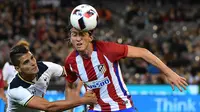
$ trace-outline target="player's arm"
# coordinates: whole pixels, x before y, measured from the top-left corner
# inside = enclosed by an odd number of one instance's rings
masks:
[[[75,85],[75,83],[72,83],[66,82],[65,96],[67,100],[74,100],[74,98],[80,97],[80,93],[82,85],[83,85],[82,81],[78,81]],[[73,112],[73,109],[72,109],[70,110],[69,111],[69,112]]]
[[[3,75],[0,74],[0,98],[6,103],[7,103],[7,99],[4,92],[4,86]]]
[[[7,99],[4,92],[4,88],[0,88],[0,98],[6,103],[7,103]]]
[[[35,96],[32,97],[27,103],[27,107],[36,109],[40,110],[49,111],[62,111],[73,108],[74,107],[84,104],[91,104],[96,103],[96,99],[97,100],[95,95],[93,94],[88,97],[89,96],[85,96],[81,98],[77,98],[73,100],[61,100],[53,102],[49,102],[43,98]]]
[[[74,83],[70,83],[66,82],[66,84],[65,88],[66,86],[65,91],[65,96],[66,100],[73,100],[72,96],[71,96],[73,93],[72,92],[74,88],[75,90],[75,84]],[[68,112],[73,112],[73,108],[69,109],[71,110],[68,110]],[[75,94],[78,94],[76,93],[74,91],[74,95]]]
[[[178,90],[182,91],[181,87],[183,87],[185,90],[187,85],[186,80],[186,79],[182,77],[181,77],[178,75],[168,67],[157,57],[148,50],[144,48],[141,48],[132,46],[128,46],[128,50],[127,57],[136,58],[142,58],[146,61],[150,63],[160,69],[165,75],[171,85],[173,90],[174,90],[174,85],[175,85],[180,89]]]
[[[79,97],[75,98],[72,100],[61,100],[53,102],[49,102],[43,98],[41,97],[35,96],[28,90],[20,86],[21,87],[13,88],[9,89],[8,92],[8,97],[12,100],[13,100],[19,104],[27,107],[40,110],[49,111],[61,111],[69,109],[74,107],[77,106],[84,104],[92,104],[97,102],[97,98],[96,98],[95,94],[91,93],[87,93],[84,97]],[[24,94],[21,94],[22,93]]]

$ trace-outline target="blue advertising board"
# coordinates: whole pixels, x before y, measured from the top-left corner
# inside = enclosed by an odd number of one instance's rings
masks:
[[[199,112],[200,108],[200,95],[162,95],[132,95],[132,99],[136,108],[137,108],[139,112]],[[63,93],[60,93],[56,94],[46,95],[45,98],[51,101],[60,100],[64,99],[64,95]],[[80,106],[76,108],[73,110],[76,112],[81,112],[84,110],[84,106]],[[2,100],[0,100],[0,112],[3,112],[4,110],[4,105]]]
[[[136,108],[137,108],[139,112],[199,112],[200,110],[200,95],[166,95],[168,96],[162,95],[133,95],[132,98],[133,101]]]
[[[175,92],[174,90],[173,92],[171,88],[169,85],[127,85],[128,89],[132,96],[132,99],[136,107],[137,109],[138,107],[139,112],[200,112],[200,95],[198,95],[199,89],[197,85],[192,85],[188,86],[186,91],[181,92],[176,88]],[[53,101],[66,99],[63,92],[53,91],[47,91],[45,98],[46,99],[51,102]],[[74,109],[75,112],[81,112],[84,110],[84,106],[79,106]],[[4,112],[4,104],[2,100],[0,98],[0,112]]]
[[[182,92],[180,92],[175,86],[175,90],[173,92],[171,86],[169,85],[127,85],[128,90],[131,95],[197,95],[199,93],[199,89],[198,85],[189,85],[187,88],[187,90],[185,90]]]

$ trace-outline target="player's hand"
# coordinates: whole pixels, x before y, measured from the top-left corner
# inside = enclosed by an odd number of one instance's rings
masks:
[[[166,75],[166,79],[167,79],[171,86],[173,91],[174,91],[174,86],[176,86],[182,93],[183,90],[182,89],[183,87],[185,91],[186,90],[186,86],[188,86],[188,85],[185,78],[178,75],[174,72],[173,71],[170,75]]]
[[[96,97],[95,93],[91,91],[86,91],[86,94],[85,92],[84,96],[89,97]]]
[[[96,94],[91,91],[88,91],[85,93],[83,98],[85,103],[90,105],[97,104],[97,99]]]

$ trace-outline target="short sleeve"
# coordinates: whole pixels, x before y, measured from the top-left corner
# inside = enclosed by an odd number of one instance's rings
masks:
[[[20,87],[8,90],[8,92],[7,93],[9,98],[12,98],[10,99],[24,106],[26,106],[33,96],[33,94],[31,93],[26,89],[20,86]]]
[[[17,73],[17,72],[14,67],[15,66],[11,65],[7,62],[7,64],[6,62],[2,70],[4,81],[8,81],[6,82],[10,83]]]
[[[70,68],[71,65],[67,63],[69,62],[66,60],[65,63],[65,65],[66,77],[65,77],[68,82],[72,83],[76,81],[78,77],[77,77],[76,73],[72,72]]]
[[[4,83],[3,76],[0,70],[0,88],[3,88],[4,87]]]
[[[108,57],[111,62],[117,61],[118,60],[127,56],[128,50],[128,46],[126,45],[116,43],[112,42],[108,42],[98,41],[97,44],[98,48],[101,49],[101,50],[104,54],[105,55]]]
[[[17,71],[16,71],[14,66],[9,64],[7,61],[3,67],[2,71],[3,75],[3,80],[6,81],[8,82],[6,83],[10,83],[17,73]]]
[[[49,74],[52,74],[52,76],[61,76],[63,74],[64,70],[64,68],[60,65],[50,62],[44,62],[44,64],[46,64],[49,68],[49,72],[52,72]]]

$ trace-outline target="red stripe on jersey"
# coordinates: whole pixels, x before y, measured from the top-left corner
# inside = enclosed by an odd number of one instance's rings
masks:
[[[87,74],[88,79],[88,81],[98,80],[97,79],[96,73],[93,67],[91,59],[83,59],[84,66]],[[104,102],[100,97],[100,90],[98,87],[97,89],[93,89],[93,91],[96,95],[98,100],[98,105],[99,103],[101,107],[102,104],[104,106],[100,108],[104,110],[105,110],[109,109],[110,111],[110,105]],[[89,74],[91,74],[92,72],[92,76],[88,75]],[[90,109],[93,109],[93,107],[90,107]]]
[[[86,71],[88,79],[88,81],[98,80],[97,79],[96,72],[95,71],[92,64],[91,58],[87,59],[82,58],[83,60],[84,67]]]
[[[72,82],[76,81],[77,77],[76,73],[77,74],[79,74],[79,73],[76,62],[76,52],[74,49],[74,51],[70,53],[70,55],[66,58],[65,63],[65,69],[67,73],[66,81],[67,79],[67,81],[72,83]],[[71,71],[70,65],[71,66],[73,70]],[[79,76],[80,80],[81,80],[81,79]]]
[[[99,53],[101,52],[96,52],[99,54],[97,55],[99,60],[101,64],[105,64],[106,66],[106,68],[108,68],[106,72],[104,73],[104,77],[108,76],[108,78],[109,78],[111,82],[108,86],[108,91],[109,95],[113,100],[114,101],[118,103],[120,111],[121,110],[126,108],[126,104],[125,106],[123,99],[122,101],[122,98],[119,97],[116,92],[113,81],[112,82],[112,78],[109,70],[108,64],[106,60],[103,55],[104,54]]]

